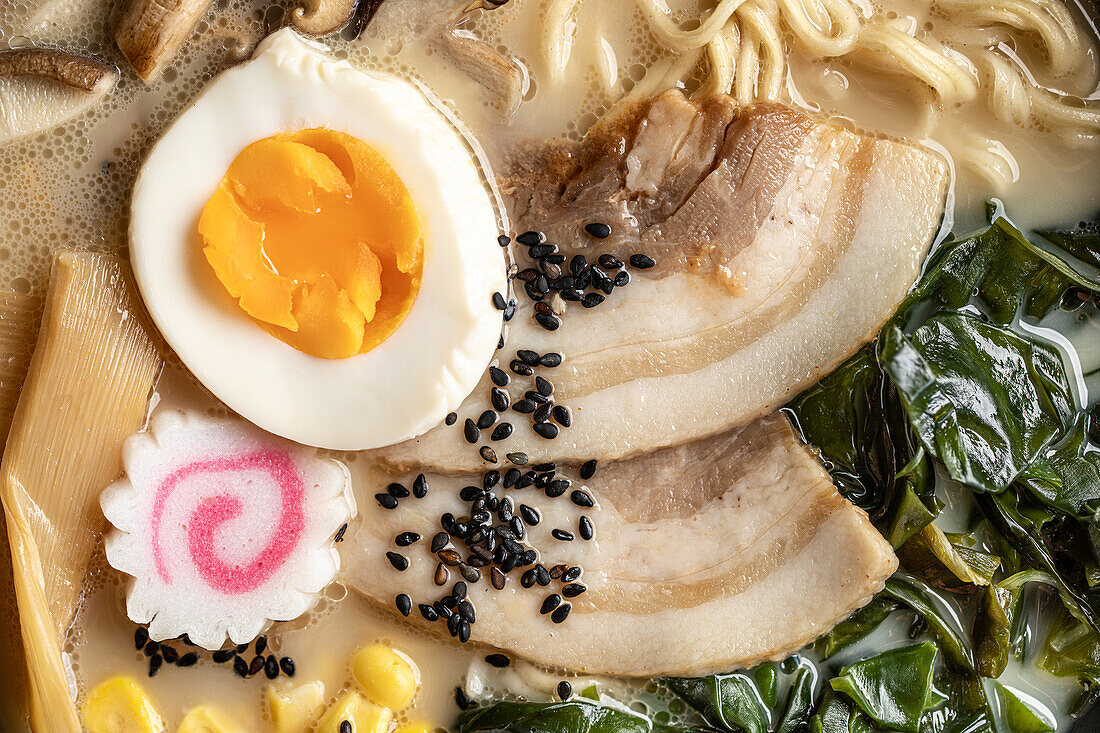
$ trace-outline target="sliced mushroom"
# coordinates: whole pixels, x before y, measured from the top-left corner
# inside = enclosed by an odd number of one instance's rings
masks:
[[[92,58],[68,53],[55,48],[25,47],[0,52],[0,143],[36,133],[62,123],[96,104],[113,90],[119,76],[116,67]]]
[[[127,0],[122,6],[113,24],[112,33],[117,45],[139,76],[147,83],[155,80],[168,62],[172,59],[211,5],[213,0]]]
[[[796,437],[784,416],[773,415],[726,434],[599,468],[585,486],[597,506],[581,509],[568,493],[552,500],[537,488],[492,488],[497,500],[510,499],[518,515],[529,515],[520,504],[533,504],[542,515],[536,526],[527,522],[523,542],[536,550],[545,569],[562,564],[583,569],[580,594],[564,591],[562,580],[524,589],[520,579],[529,566],[510,571],[500,591],[490,583],[491,568],[481,567],[481,580],[469,583],[468,595],[477,613],[470,638],[542,664],[581,672],[635,676],[692,675],[748,667],[762,660],[780,658],[813,640],[872,597],[898,565],[892,550],[861,511],[842,498],[821,466]],[[431,604],[449,593],[460,568],[451,566],[449,582],[436,586],[437,559],[428,546],[446,511],[466,522],[472,506],[458,497],[463,485],[482,485],[481,476],[427,475],[427,496],[402,501],[397,510],[384,509],[372,497],[396,479],[411,487],[412,476],[389,473],[374,464],[355,477],[361,516],[346,535],[350,586],[392,611],[395,594],[408,593],[416,604]],[[400,573],[386,561],[395,535],[403,531],[419,532],[426,539],[402,551],[409,567]],[[571,611],[561,624],[539,609],[552,592],[566,595]],[[577,531],[581,514],[591,518],[595,538],[586,542]],[[463,561],[474,552],[462,539],[452,539]],[[553,529],[572,531],[578,538],[565,542],[550,536]],[[560,470],[574,479],[573,490],[581,488],[576,472]],[[428,625],[416,611],[409,620]]]
[[[303,0],[302,4],[293,10],[291,16],[291,23],[295,29],[308,35],[316,36],[325,35],[339,31],[349,24],[356,15],[358,0]],[[368,4],[377,7],[381,0],[377,0]]]
[[[652,270],[624,269],[629,282],[592,309],[571,301],[557,329],[549,332],[535,323],[533,303],[516,280],[518,307],[499,357],[505,369],[518,349],[565,354],[562,365],[539,373],[554,384],[553,400],[572,409],[572,421],[551,440],[534,432],[530,415],[507,412],[515,432],[495,451],[523,451],[535,462],[622,458],[718,433],[776,410],[872,338],[912,284],[942,216],[947,174],[941,158],[915,146],[863,136],[813,120],[795,110],[774,104],[739,110],[727,97],[696,104],[670,91],[594,128],[580,146],[521,149],[516,177],[502,182],[516,232],[539,231],[568,258],[579,253],[594,263],[600,254],[647,254],[657,261]],[[431,466],[448,473],[485,465],[462,436],[461,421],[382,451],[395,466]],[[490,383],[487,377],[456,412],[463,418],[476,417],[489,407]],[[509,387],[514,403],[532,385],[529,377],[514,376]],[[609,224],[611,235],[601,240],[584,233],[585,224]],[[523,246],[514,245],[520,268],[534,265]]]

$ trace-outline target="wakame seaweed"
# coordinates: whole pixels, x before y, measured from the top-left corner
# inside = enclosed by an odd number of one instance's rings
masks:
[[[878,596],[815,642],[816,665],[799,656],[746,671],[660,681],[670,699],[684,701],[690,711],[675,730],[660,715],[648,718],[595,702],[502,703],[464,713],[459,733],[500,730],[530,733],[596,733],[686,730],[731,733],[870,733],[884,728],[922,733],[994,733],[993,710],[982,679],[999,677],[1013,654],[1053,674],[1078,678],[1084,686],[1082,705],[1100,688],[1100,469],[1100,427],[1077,404],[1059,351],[1030,330],[1016,327],[1018,319],[1036,322],[1060,306],[1073,307],[1100,297],[1100,227],[1091,224],[1045,232],[1033,243],[996,212],[987,231],[940,245],[929,258],[920,280],[876,339],[784,408],[806,442],[817,450],[842,495],[863,509],[896,550],[902,567]],[[937,495],[938,475],[950,480],[943,490],[971,493],[976,509],[971,533],[948,535],[935,523],[943,505]],[[907,615],[915,641],[907,646],[864,653],[840,666],[835,662],[896,613]],[[1045,712],[993,681],[998,708],[1010,728],[1049,730]],[[1025,647],[1028,610],[1038,588],[1048,589],[1041,600],[1054,619],[1048,634]]]

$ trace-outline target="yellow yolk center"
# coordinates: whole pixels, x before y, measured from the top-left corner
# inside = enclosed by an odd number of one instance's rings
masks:
[[[221,283],[243,310],[267,331],[305,353],[334,360],[369,351],[391,335],[411,310],[420,286],[424,256],[422,225],[410,194],[384,156],[367,143],[346,134],[320,127],[266,138],[250,144],[237,156],[201,214],[198,229],[204,243],[204,255]]]

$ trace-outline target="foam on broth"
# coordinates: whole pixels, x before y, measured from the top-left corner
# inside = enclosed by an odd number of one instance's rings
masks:
[[[175,115],[217,73],[244,58],[282,14],[281,6],[256,0],[220,0],[168,72],[150,88],[125,71],[116,91],[101,105],[68,124],[0,148],[0,288],[44,294],[53,254],[63,247],[125,253],[129,191],[145,153]],[[649,37],[632,0],[603,0],[580,4],[570,63],[559,80],[551,82],[540,48],[539,24],[545,0],[516,0],[499,9],[475,11],[462,28],[523,63],[533,81],[517,114],[508,120],[476,80],[469,78],[423,37],[442,22],[436,0],[386,0],[370,28],[359,41],[332,40],[333,53],[361,67],[397,74],[424,83],[453,108],[495,160],[500,151],[524,139],[579,138],[621,95],[660,90],[677,78],[676,62]],[[1098,149],[1075,147],[1041,131],[1012,128],[993,120],[979,101],[951,109],[935,109],[910,86],[841,61],[811,61],[793,54],[788,87],[794,99],[853,128],[927,141],[956,156],[955,220],[963,231],[981,225],[983,201],[994,195],[1003,199],[1016,222],[1029,227],[1064,224],[1094,215],[1100,182]],[[243,681],[227,666],[205,662],[186,670],[166,665],[155,678],[146,679],[147,659],[133,646],[133,624],[124,616],[122,579],[99,558],[88,573],[84,608],[67,642],[79,691],[113,673],[131,673],[146,686],[174,728],[187,708],[204,702],[223,708],[249,730],[261,730],[263,675]],[[308,618],[274,628],[273,643],[297,662],[296,682],[321,678],[332,695],[348,682],[350,654],[360,645],[386,639],[411,654],[424,673],[418,705],[407,716],[446,726],[454,716],[453,689],[485,652],[418,633],[353,595],[324,601]],[[50,43],[124,64],[109,38],[106,25],[111,0],[22,0],[0,4],[0,42],[16,45],[28,41]],[[964,156],[977,135],[1003,147],[1015,160],[1017,181],[1007,185],[976,174]],[[189,377],[169,368],[159,387],[164,403],[220,409]],[[889,0],[875,4],[874,12],[910,20],[932,34],[950,32],[923,1]],[[1092,81],[1084,71],[1079,78],[1057,80],[1070,91],[1088,96]],[[670,4],[685,17],[698,12],[699,3],[683,0]],[[551,687],[557,676],[530,674],[532,689]]]

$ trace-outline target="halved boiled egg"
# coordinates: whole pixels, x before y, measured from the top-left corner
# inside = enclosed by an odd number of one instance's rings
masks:
[[[440,422],[476,386],[497,346],[502,314],[492,306],[492,293],[506,290],[505,260],[497,241],[498,214],[467,141],[418,88],[396,78],[359,71],[320,52],[288,29],[265,39],[252,60],[215,78],[156,144],[134,187],[131,224],[131,259],[138,285],[155,323],[184,363],[215,396],[261,428],[308,445],[345,450],[369,449],[413,437]]]

